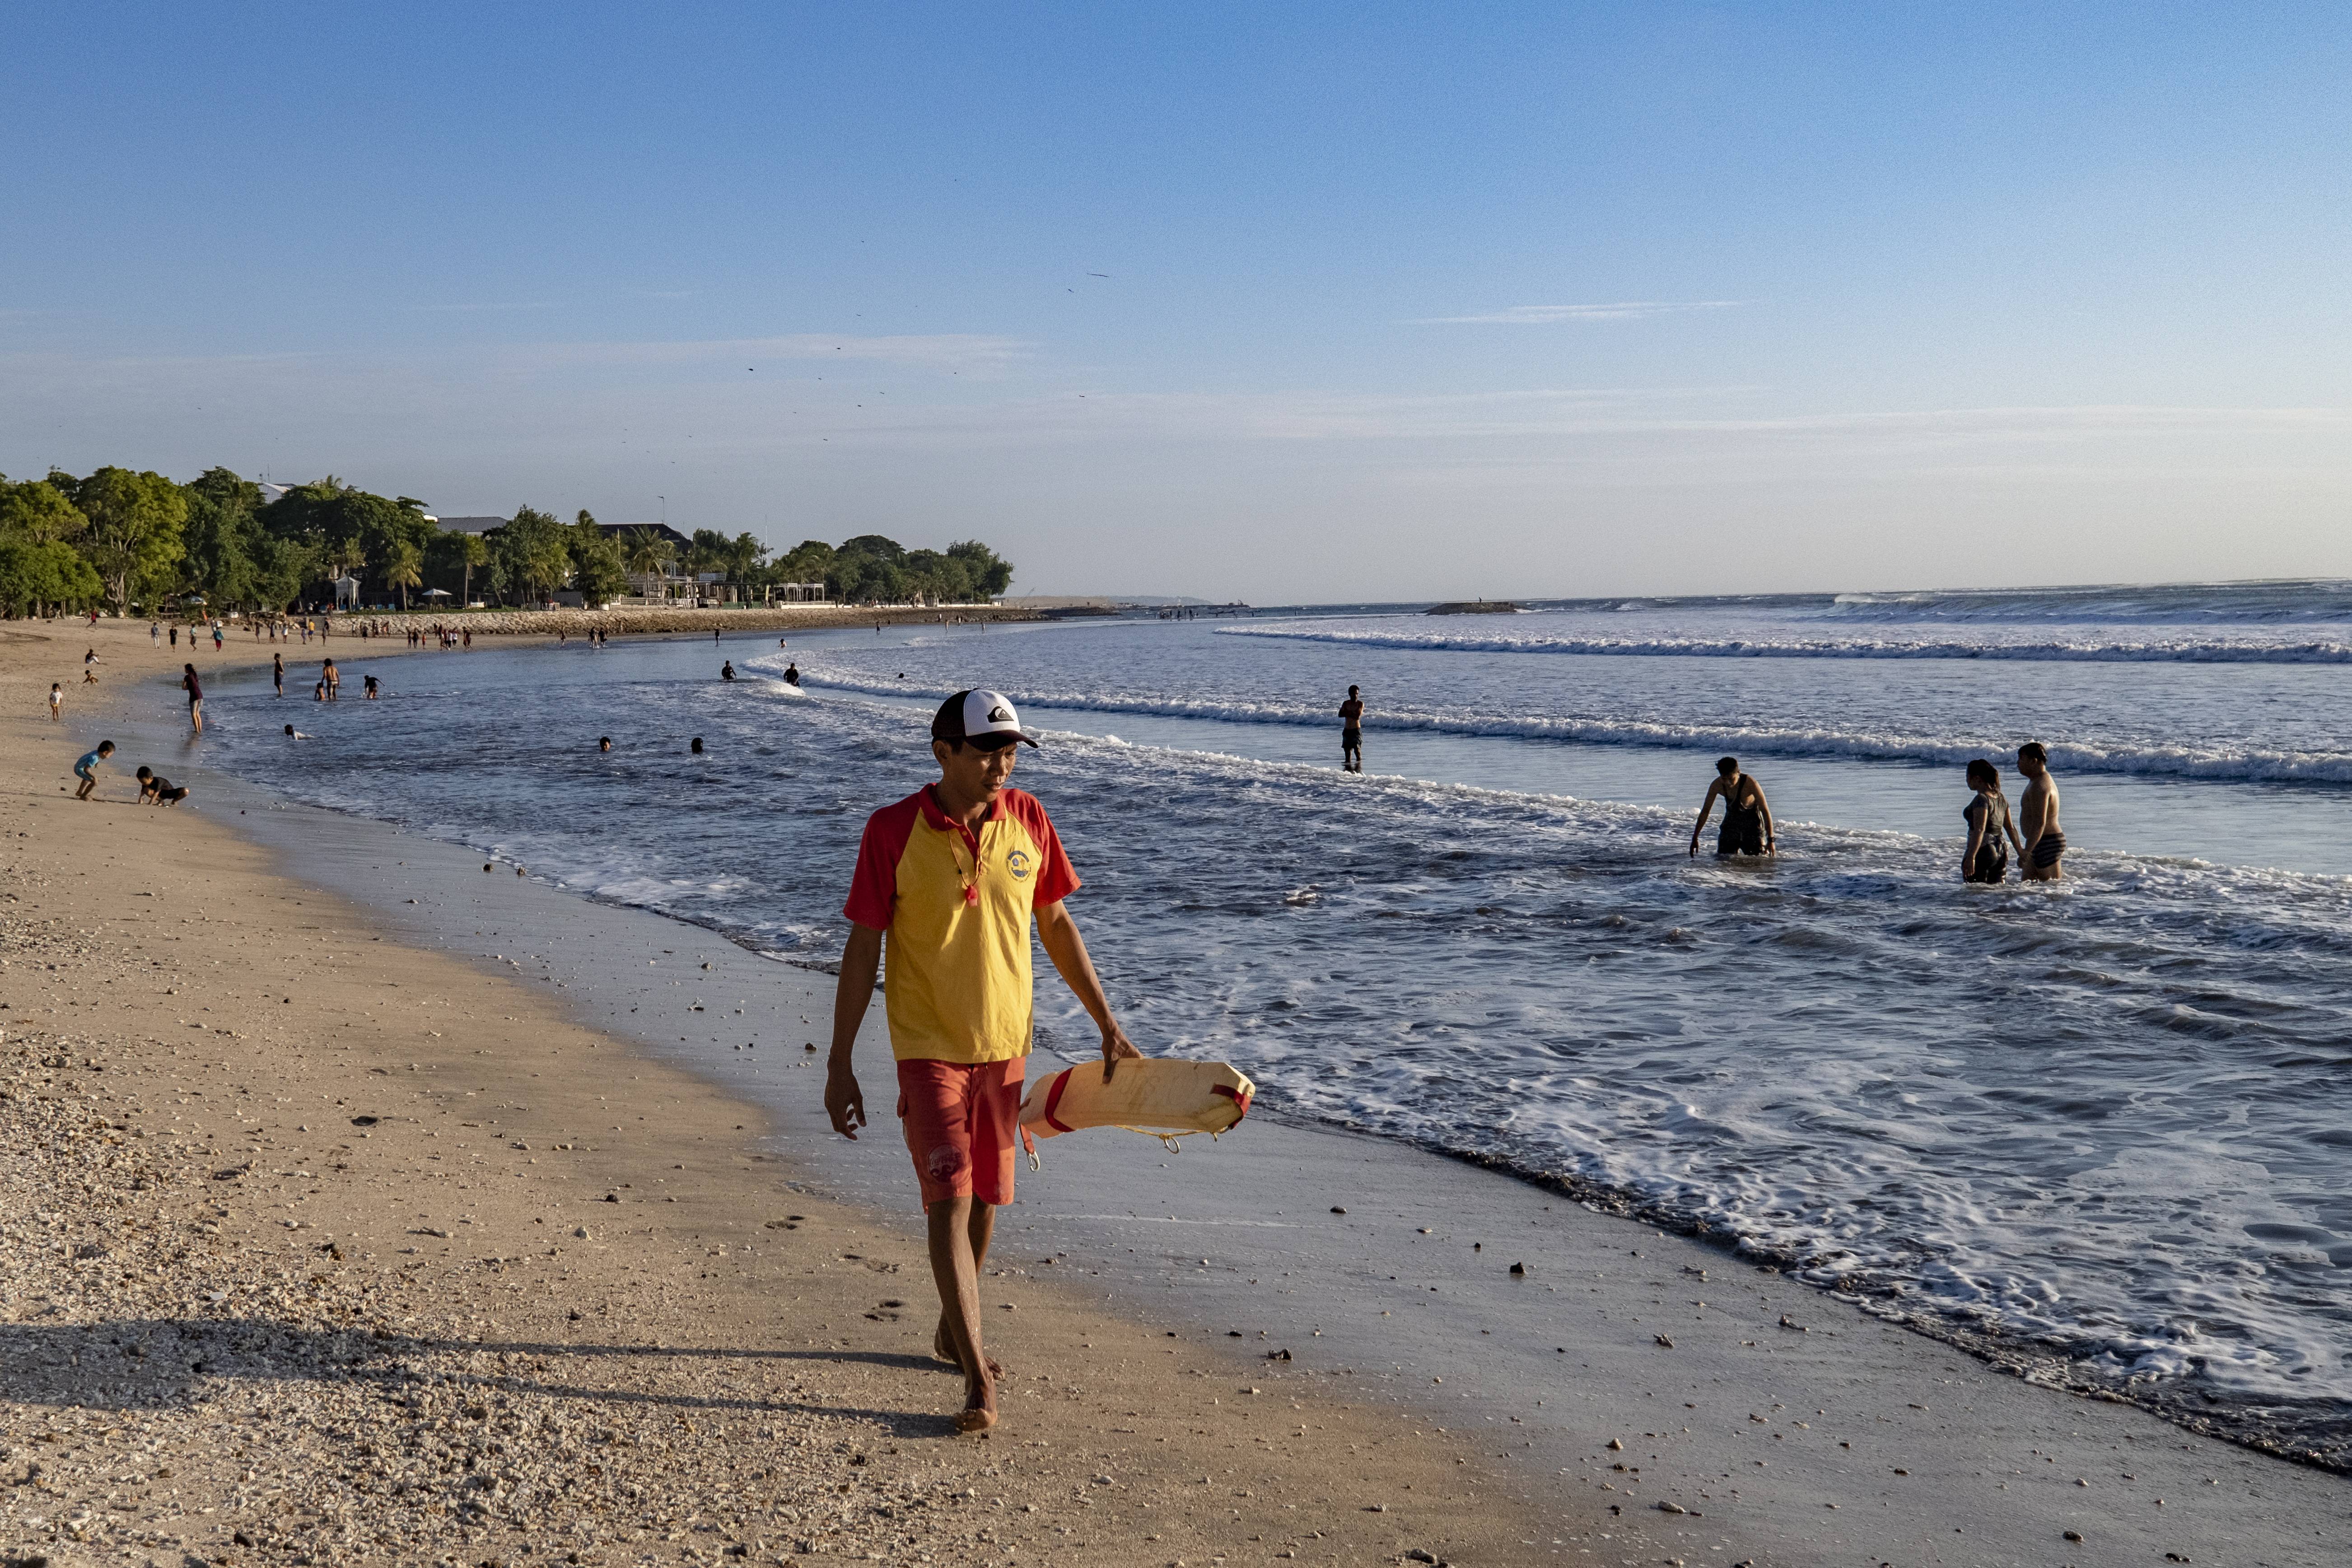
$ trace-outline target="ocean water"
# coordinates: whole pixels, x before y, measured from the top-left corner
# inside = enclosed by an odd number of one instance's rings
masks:
[[[939,696],[970,683],[1002,687],[1050,732],[1016,774],[1053,812],[1086,884],[1072,904],[1130,1032],[1149,1050],[1232,1058],[1281,1113],[1491,1160],[1689,1229],[1985,1351],[2344,1463],[2352,1415],[2352,589],[2313,585],[1567,604],[1516,616],[1444,617],[1376,608],[1028,627],[918,627],[810,637],[426,654],[381,665],[386,699],[324,706],[233,682],[209,705],[213,759],[300,799],[401,823],[514,859],[583,893],[689,919],[787,961],[821,964],[839,952],[841,900],[865,815],[930,777],[924,726]],[[1964,888],[1957,879],[1965,758],[2047,742],[2065,789],[2069,880],[2054,887]],[[1692,812],[1721,750],[1749,763],[1784,823],[1778,861],[1726,865],[1685,854]],[[1367,777],[1338,773],[1335,706],[1351,681],[1370,700]],[[1092,1028],[1050,979],[1039,995],[1043,1043],[1082,1053]],[[793,658],[807,689],[772,679]]]

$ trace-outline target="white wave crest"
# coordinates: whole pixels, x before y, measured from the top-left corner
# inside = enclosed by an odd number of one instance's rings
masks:
[[[1690,749],[1750,755],[1955,764],[2005,751],[2011,742],[1992,736],[1913,734],[1771,725],[1690,725],[1641,718],[1526,716],[1400,711],[1381,712],[1367,728],[1591,744]],[[2096,744],[2049,742],[2051,764],[2062,772],[2221,782],[2352,785],[2352,752],[2176,744]],[[1119,693],[1030,690],[1021,697],[1024,709],[1144,715],[1244,723],[1326,727],[1332,721],[1324,710],[1289,702],[1130,696]],[[816,675],[803,675],[834,689],[881,697],[944,699],[947,690],[916,690],[900,682],[874,682],[845,672]]]
[[[2051,662],[2352,664],[2352,641],[2325,638],[2287,641],[2208,637],[2126,641],[2089,638],[1915,638],[1781,634],[1747,637],[1658,636],[1641,637],[1467,634],[1433,630],[1344,629],[1290,623],[1218,628],[1218,635],[1318,642],[1420,651],[1612,657],[1836,659],[1952,659]]]

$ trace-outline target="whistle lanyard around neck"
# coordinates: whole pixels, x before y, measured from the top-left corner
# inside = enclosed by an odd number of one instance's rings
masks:
[[[964,905],[976,906],[980,900],[982,837],[994,814],[983,818],[977,831],[968,827],[959,818],[948,814],[934,789],[932,799],[939,805],[950,831],[950,852],[957,869]]]

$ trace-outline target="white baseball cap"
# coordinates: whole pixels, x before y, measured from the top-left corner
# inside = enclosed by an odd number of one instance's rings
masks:
[[[952,694],[940,707],[932,721],[931,733],[935,741],[961,742],[993,735],[1009,736],[1035,747],[1039,744],[1036,731],[1022,725],[1016,709],[1001,692],[983,689],[975,689]]]

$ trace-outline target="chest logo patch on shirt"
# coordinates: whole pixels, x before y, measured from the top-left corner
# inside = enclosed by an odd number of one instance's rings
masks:
[[[1026,850],[1013,849],[1008,855],[1006,862],[1007,868],[1013,877],[1017,879],[1027,879],[1032,868],[1032,858]]]

